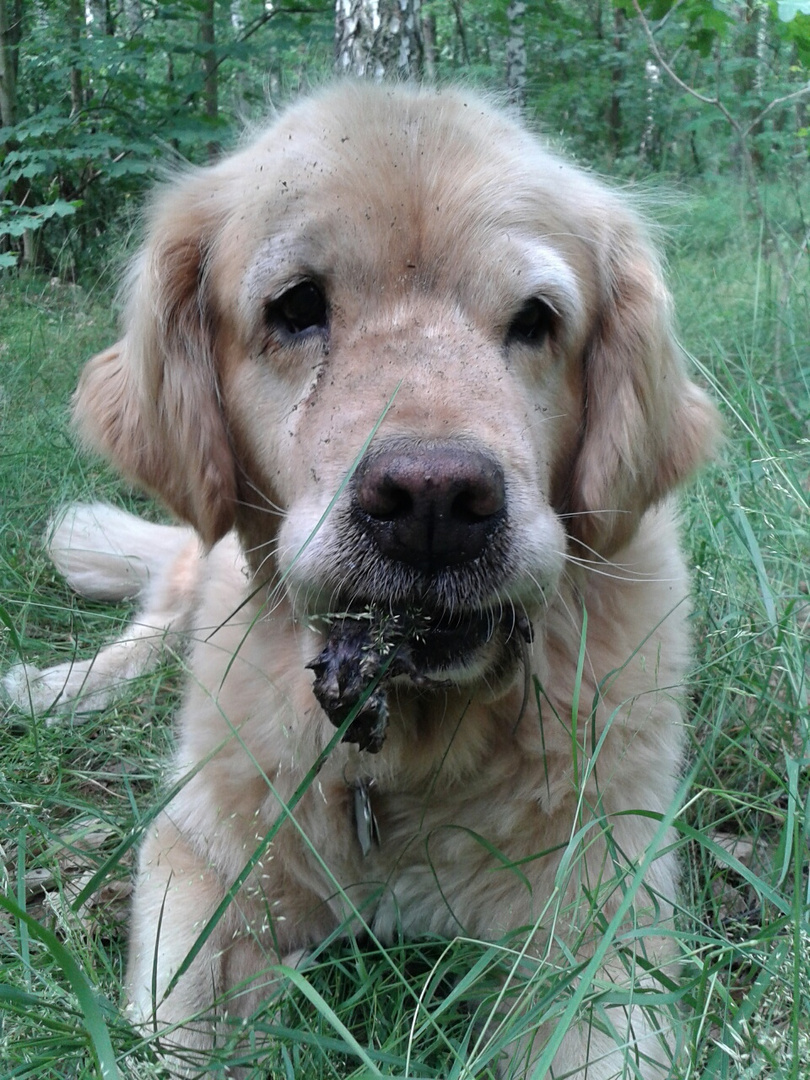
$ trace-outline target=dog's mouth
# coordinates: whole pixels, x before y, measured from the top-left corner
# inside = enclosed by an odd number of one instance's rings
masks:
[[[396,616],[394,638],[398,632],[407,644],[414,669],[428,677],[432,673],[458,667],[492,640],[499,624],[490,611],[473,611],[454,616],[443,613],[431,615],[427,613]]]
[[[420,688],[438,688],[462,681],[464,672],[473,668],[481,656],[489,652],[499,655],[519,652],[516,643],[531,641],[531,625],[525,616],[482,610],[455,613],[418,611],[386,613],[371,608],[321,616],[314,621],[321,624],[327,637],[322,651],[307,666],[316,673],[312,692],[333,724],[339,728],[352,717],[341,741],[357,743],[360,749],[375,753],[382,749],[388,721],[387,688],[394,679],[405,679]]]

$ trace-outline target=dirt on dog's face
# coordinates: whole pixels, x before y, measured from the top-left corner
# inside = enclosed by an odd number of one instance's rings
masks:
[[[530,182],[494,213],[489,194],[516,163],[493,153],[490,178],[480,177],[480,151],[456,101],[437,129],[415,110],[411,123],[390,131],[385,143],[369,146],[351,136],[356,118],[342,117],[317,132],[317,154],[306,120],[294,114],[270,147],[244,162],[239,214],[223,232],[210,276],[224,313],[238,313],[221,331],[235,340],[220,378],[228,424],[243,471],[237,520],[254,568],[280,570],[299,619],[313,623],[332,613],[383,613],[408,637],[414,674],[463,681],[491,676],[517,656],[518,622],[538,612],[562,569],[568,538],[554,505],[554,488],[578,432],[580,370],[567,359],[581,351],[585,295],[594,286],[579,276],[567,251],[583,242],[560,234],[554,206],[543,213],[544,192]],[[256,492],[269,496],[285,513],[278,521]],[[360,179],[375,201],[356,197]],[[474,160],[477,172],[474,188],[467,183]]]
[[[135,480],[155,490],[211,544],[235,524],[254,573],[282,587],[298,624],[319,627],[319,646],[328,647],[338,617],[371,619],[377,659],[397,642],[405,678],[495,682],[510,669],[570,556],[610,557],[633,535],[642,514],[707,456],[714,414],[686,376],[670,328],[668,299],[653,250],[626,201],[546,151],[534,137],[474,95],[347,85],[294,106],[247,149],[172,186],[155,204],[147,242],[133,269],[126,337],[87,366],[76,404],[86,435]]]

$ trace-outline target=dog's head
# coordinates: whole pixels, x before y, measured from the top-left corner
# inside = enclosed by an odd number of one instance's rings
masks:
[[[714,410],[685,375],[658,262],[637,216],[622,198],[550,153],[515,121],[474,94],[346,83],[297,103],[242,150],[211,168],[189,174],[160,193],[152,208],[144,247],[132,269],[123,340],[87,365],[77,395],[77,413],[86,438],[134,480],[157,493],[211,544],[236,524],[254,569],[269,578],[282,576],[298,615],[368,610],[412,617],[422,652],[418,667],[478,676],[498,662],[518,611],[537,612],[571,552],[582,557],[611,557],[632,537],[644,512],[687,476],[710,450]]]

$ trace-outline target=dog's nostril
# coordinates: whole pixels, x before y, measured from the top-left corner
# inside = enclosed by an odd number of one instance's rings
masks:
[[[429,570],[472,560],[480,556],[493,533],[505,519],[505,488],[503,472],[499,465],[482,452],[456,444],[420,445],[396,444],[386,449],[374,451],[358,466],[354,482],[355,506],[379,549],[390,558]]]
[[[503,474],[498,468],[496,473],[473,480],[458,493],[453,501],[451,509],[452,514],[460,520],[465,520],[473,523],[494,516],[503,510],[505,500],[504,493]]]
[[[360,502],[367,513],[373,517],[382,520],[392,520],[411,513],[413,509],[413,498],[407,489],[396,482],[393,478],[387,476],[377,485],[373,477],[367,485],[361,485],[361,491]]]

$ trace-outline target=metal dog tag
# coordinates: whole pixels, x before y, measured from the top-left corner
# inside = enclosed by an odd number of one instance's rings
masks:
[[[354,791],[354,811],[357,836],[364,858],[368,855],[373,845],[379,845],[380,840],[378,824],[371,805],[370,792],[370,787],[373,782],[361,779],[355,782]]]

